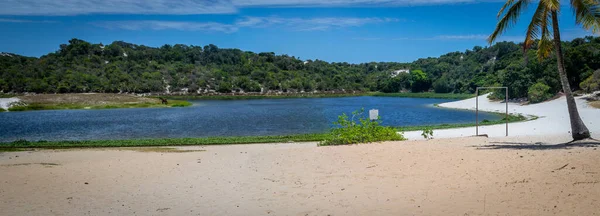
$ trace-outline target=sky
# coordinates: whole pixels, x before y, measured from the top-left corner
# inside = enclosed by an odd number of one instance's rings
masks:
[[[346,62],[353,63],[389,61],[398,62],[410,62],[420,58],[436,57],[449,52],[462,51],[478,46],[489,46],[485,39],[493,31],[497,21],[496,15],[504,2],[500,0],[177,0],[0,0],[0,51],[38,57],[57,50],[60,44],[64,44],[74,37],[94,43],[109,44],[114,41],[122,41],[154,47],[170,44],[181,44],[203,46],[211,43],[223,48],[238,48],[245,51],[262,52],[273,52],[298,57],[303,60],[318,59],[333,62]],[[592,34],[577,25],[567,1],[562,0],[563,5],[559,16],[563,41]],[[524,40],[524,32],[535,6],[529,6],[518,23],[503,35],[500,40],[520,42]]]

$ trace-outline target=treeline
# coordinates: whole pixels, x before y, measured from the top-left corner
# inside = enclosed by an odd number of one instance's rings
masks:
[[[69,43],[61,45],[58,51],[36,58],[0,53],[0,91],[18,93],[24,92],[53,93],[101,92],[112,93],[123,92],[136,93],[159,92],[181,92],[198,93],[219,92],[223,93],[238,92],[279,92],[348,91],[415,92],[432,91],[443,93],[473,93],[478,86],[509,86],[511,97],[526,97],[531,86],[538,83],[548,87],[547,93],[556,93],[561,89],[555,59],[551,58],[540,62],[535,57],[535,48],[524,54],[520,45],[510,42],[502,42],[489,47],[475,47],[471,50],[449,53],[438,58],[420,59],[412,63],[376,62],[358,64],[340,63],[330,63],[319,60],[303,61],[296,57],[271,53],[256,53],[233,49],[223,49],[213,45],[203,46],[167,45],[157,48],[117,41],[109,45],[95,44],[73,38]],[[565,62],[572,88],[579,89],[582,81],[589,79],[585,90],[594,90],[593,72],[600,68],[600,37],[586,37],[563,43],[566,55]],[[410,73],[393,73],[402,69],[410,69]]]

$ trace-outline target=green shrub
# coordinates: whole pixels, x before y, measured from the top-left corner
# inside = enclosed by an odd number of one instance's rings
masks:
[[[587,92],[592,92],[600,90],[600,70],[596,70],[594,73],[582,82],[580,84],[581,89],[582,89]]]
[[[548,99],[552,98],[553,94],[549,92],[550,88],[550,87],[544,83],[540,83],[538,82],[529,88],[528,93],[528,98],[531,103],[537,103],[542,102]]]
[[[0,112],[5,112],[6,110],[4,108],[0,108]]]
[[[370,121],[364,114],[364,109],[352,112],[352,117],[350,120],[345,113],[338,117],[338,121],[333,123],[340,127],[332,129],[330,135],[332,137],[323,141],[318,144],[324,146],[329,145],[337,145],[375,142],[384,141],[396,141],[405,140],[402,134],[399,134],[395,128],[382,126],[380,125],[381,121],[380,117],[375,121]],[[353,121],[355,117],[359,117],[358,122]]]
[[[433,139],[433,132],[432,128],[428,128],[430,127],[426,128],[425,128],[422,133],[421,136],[425,137],[423,138],[430,140],[428,139]]]

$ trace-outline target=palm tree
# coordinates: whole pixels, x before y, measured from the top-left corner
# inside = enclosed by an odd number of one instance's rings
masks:
[[[560,79],[564,93],[566,97],[571,126],[572,136],[574,140],[580,140],[590,138],[590,132],[581,119],[570,87],[564,65],[558,21],[558,15],[561,8],[560,6],[561,0],[539,0],[536,10],[526,32],[524,47],[524,51],[531,47],[538,38],[538,46],[537,55],[540,60],[549,56],[553,50],[555,51]],[[591,30],[595,33],[600,31],[600,0],[569,0],[576,18],[576,23],[581,25],[584,29]],[[520,14],[530,4],[538,1],[530,0],[507,0],[505,4],[500,10],[498,14],[499,21],[493,33],[489,36],[488,41],[490,44],[494,42],[498,36],[514,24],[515,24]],[[552,33],[548,30],[551,24]]]

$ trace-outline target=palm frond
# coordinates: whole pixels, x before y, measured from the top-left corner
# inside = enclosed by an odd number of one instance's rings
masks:
[[[545,5],[552,11],[559,11],[560,9],[560,0],[540,0],[540,4],[544,4]]]
[[[537,8],[529,25],[526,32],[526,35],[523,48],[525,50],[529,49],[534,42],[534,41],[540,37],[540,33],[542,29],[547,28],[548,10],[548,8],[546,4],[540,3]]]
[[[494,42],[499,35],[503,33],[510,27],[516,23],[518,17],[521,13],[526,7],[527,5],[531,0],[515,0],[517,1],[513,3],[509,9],[499,21],[493,33],[487,39],[490,44]],[[511,1],[513,0],[508,0]],[[503,11],[502,9],[501,12]]]
[[[571,4],[575,15],[577,24],[581,24],[585,29],[590,30],[595,33],[600,32],[600,1],[596,0],[571,0]]]
[[[550,32],[548,27],[548,23],[551,22],[551,13],[550,8],[546,7],[543,13],[544,19],[543,17],[540,29],[541,27],[541,37],[539,43],[538,41],[538,46],[537,55],[539,62],[543,59],[548,57],[554,49],[553,43],[553,39]]]
[[[514,2],[514,0],[507,0],[506,2],[500,10],[497,15],[498,20],[502,15],[506,9],[507,8],[509,8]]]

